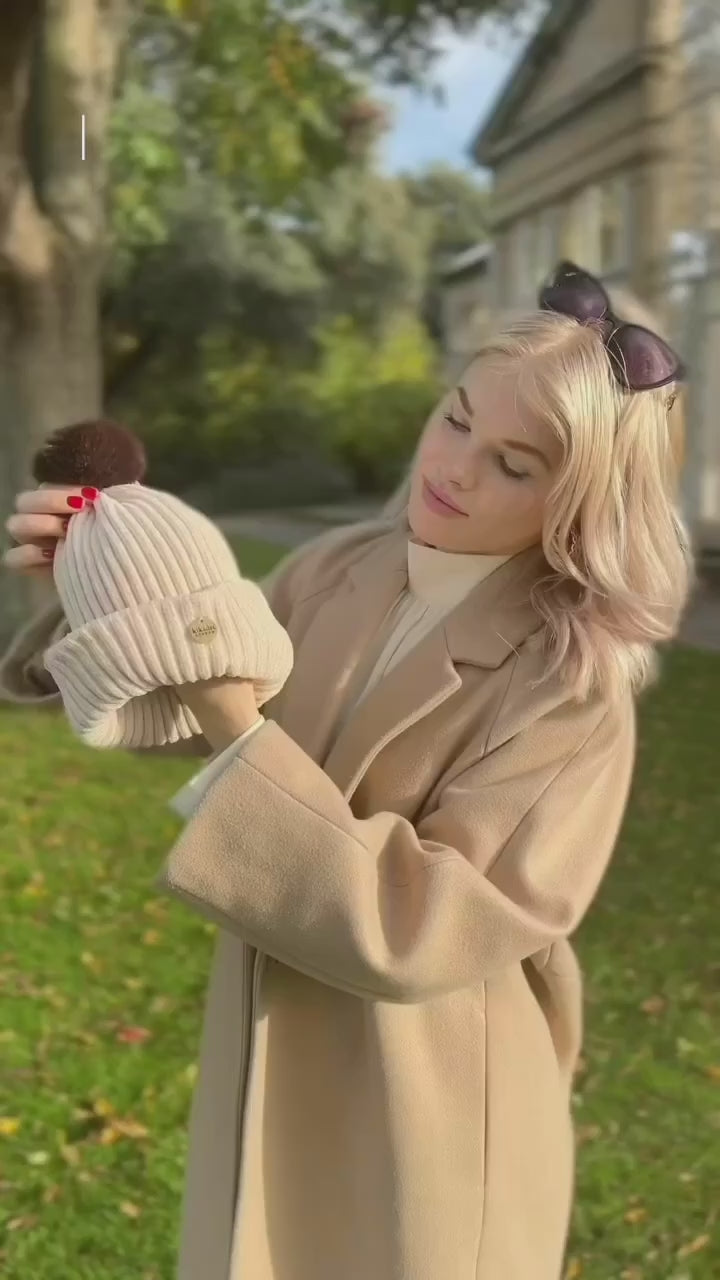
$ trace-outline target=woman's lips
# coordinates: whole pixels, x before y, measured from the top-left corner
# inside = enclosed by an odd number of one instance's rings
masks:
[[[436,490],[424,478],[422,493],[423,499],[427,507],[435,513],[450,517],[459,517],[466,516],[467,513],[454,506],[448,501],[444,500],[440,493]]]

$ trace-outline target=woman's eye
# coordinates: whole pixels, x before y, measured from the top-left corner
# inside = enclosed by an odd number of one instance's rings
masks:
[[[520,480],[528,478],[529,473],[517,471],[510,467],[504,455],[498,453],[497,458],[498,464],[502,472],[507,476],[514,479]]]
[[[454,417],[451,413],[444,414],[444,417],[446,422],[455,430],[463,432],[468,432],[470,429],[469,425]]]

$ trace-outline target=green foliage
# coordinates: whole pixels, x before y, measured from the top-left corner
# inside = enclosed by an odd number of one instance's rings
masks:
[[[323,298],[324,315],[351,315],[359,325],[370,330],[382,324],[386,315],[400,310],[418,312],[427,286],[432,227],[424,211],[413,204],[410,193],[401,179],[376,174],[369,165],[349,164],[339,169],[326,183],[311,183],[296,234],[310,253],[324,283]]]
[[[319,335],[321,355],[317,372],[308,380],[310,396],[317,408],[329,446],[349,467],[359,491],[385,491],[394,485],[411,455],[423,425],[438,396],[439,387],[436,354],[424,328],[416,318],[402,315],[389,320],[377,336],[367,336],[349,318],[339,317]]]
[[[330,171],[345,154],[344,118],[359,93],[351,76],[337,65],[324,48],[309,39],[301,10],[293,3],[276,4],[269,0],[215,0],[210,4],[194,0],[169,6],[161,0],[140,9],[131,38],[133,74],[150,91],[171,102],[176,113],[178,138],[188,171],[214,174],[231,182],[247,208],[275,209],[291,196],[309,173]]]
[[[148,443],[156,482],[177,488],[210,481],[225,471],[324,449],[364,488],[385,487],[408,455],[436,392],[435,356],[419,320],[433,332],[437,315],[435,284],[440,254],[477,238],[486,199],[470,179],[441,168],[423,177],[400,179],[376,172],[372,144],[383,118],[365,95],[363,74],[370,54],[399,67],[400,49],[429,39],[433,5],[404,4],[405,35],[395,31],[399,10],[391,3],[373,6],[376,32],[359,5],[305,6],[286,0],[145,0],[135,8],[121,91],[112,117],[109,141],[111,238],[103,301],[103,339],[108,407],[140,430]],[[487,3],[454,7],[460,19],[498,7]],[[381,55],[375,42],[383,29],[390,39]]]
[[[437,260],[483,241],[489,235],[490,199],[489,188],[470,174],[447,166],[435,164],[422,173],[404,176],[404,184],[412,209],[424,212],[428,218],[432,257]]]
[[[159,357],[120,414],[144,437],[151,459],[151,482],[183,491],[235,471],[278,467],[297,458],[297,493],[282,496],[300,502],[323,495],[304,491],[315,484],[312,459],[324,458],[340,467],[360,492],[390,490],[412,453],[425,419],[438,396],[437,354],[422,324],[412,315],[398,313],[376,333],[367,333],[351,317],[336,317],[315,332],[313,359],[297,362],[259,342],[239,351],[222,328],[208,334],[188,358],[187,369],[170,372]]]

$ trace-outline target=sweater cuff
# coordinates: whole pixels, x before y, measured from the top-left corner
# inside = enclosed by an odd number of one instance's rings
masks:
[[[195,812],[208,790],[236,757],[244,743],[265,723],[264,717],[259,715],[258,720],[228,746],[211,757],[207,765],[196,773],[168,802],[169,808],[185,821],[189,820]]]

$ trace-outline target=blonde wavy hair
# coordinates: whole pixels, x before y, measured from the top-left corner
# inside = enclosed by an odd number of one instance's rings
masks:
[[[516,369],[518,400],[550,426],[563,446],[558,477],[547,500],[542,542],[550,572],[534,587],[534,604],[545,623],[548,663],[543,680],[557,673],[580,700],[597,691],[612,699],[641,689],[653,680],[657,672],[655,647],[675,637],[692,581],[691,544],[676,503],[684,437],[682,415],[673,404],[676,387],[629,394],[617,382],[599,329],[559,315],[540,312],[513,321],[479,350],[476,356]],[[624,318],[658,329],[651,317],[633,300],[612,301]],[[386,507],[385,516],[398,516],[407,508],[408,479]]]

